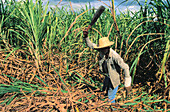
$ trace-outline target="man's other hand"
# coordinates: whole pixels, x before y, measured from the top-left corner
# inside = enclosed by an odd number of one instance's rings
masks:
[[[84,34],[83,38],[87,38],[88,36],[88,32],[87,27],[83,32],[83,36]]]

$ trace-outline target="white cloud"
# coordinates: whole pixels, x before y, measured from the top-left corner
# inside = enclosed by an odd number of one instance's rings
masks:
[[[135,12],[139,11],[140,10],[140,6],[123,6],[119,7],[116,11],[117,11],[117,15],[118,14],[121,12],[125,13],[128,11]],[[119,12],[119,11],[120,11],[120,12]]]
[[[127,8],[131,9],[135,8],[135,6],[130,6]]]

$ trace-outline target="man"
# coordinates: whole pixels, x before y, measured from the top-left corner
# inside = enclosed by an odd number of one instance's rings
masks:
[[[111,101],[111,103],[115,103],[115,96],[117,92],[120,82],[120,77],[115,66],[116,64],[120,66],[124,71],[125,75],[125,87],[127,94],[131,91],[132,87],[131,86],[131,77],[129,73],[129,67],[123,60],[118,53],[113,50],[113,49],[109,47],[115,43],[110,41],[109,40],[107,37],[102,37],[104,38],[99,39],[99,45],[92,43],[88,37],[88,31],[86,28],[83,32],[84,38],[88,46],[93,49],[98,50],[100,52],[99,57],[99,70],[104,73],[109,75],[107,76],[105,76],[103,88],[103,91],[107,90],[108,96],[108,97]]]

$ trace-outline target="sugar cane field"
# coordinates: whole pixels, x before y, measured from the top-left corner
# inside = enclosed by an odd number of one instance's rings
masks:
[[[110,0],[111,5],[105,5],[105,10],[97,21],[89,31],[89,37],[91,41],[97,44],[99,39],[103,37],[109,37],[110,41],[114,41],[114,45],[111,46],[124,60],[129,66],[130,74],[132,78],[132,90],[129,96],[126,96],[126,92],[124,89],[124,72],[120,69],[120,76],[121,82],[116,95],[116,103],[110,103],[107,98],[101,90],[103,85],[104,75],[99,72],[98,57],[99,53],[95,50],[89,48],[86,44],[83,38],[83,30],[87,28],[96,10],[95,8],[86,6],[86,7],[76,11],[72,8],[72,4],[70,1],[70,6],[59,8],[57,3],[55,8],[50,8],[48,2],[45,6],[41,0],[32,1],[32,0],[21,1],[9,0],[0,0],[0,85],[0,111],[4,112],[9,111],[13,112],[18,111],[31,111],[78,112],[108,112],[117,109],[117,111],[170,111],[170,53],[170,2],[167,0],[152,0],[142,5],[136,0],[133,1],[139,4],[140,10],[135,12],[129,10],[126,12],[115,13],[114,0]],[[58,3],[62,3],[62,0]]]

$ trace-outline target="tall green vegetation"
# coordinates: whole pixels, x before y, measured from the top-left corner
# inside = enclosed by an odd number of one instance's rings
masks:
[[[0,92],[0,95],[10,92],[11,93],[17,93],[10,98],[12,99],[8,99],[8,104],[19,94],[24,94],[19,90],[22,89],[28,92],[25,94],[30,94],[32,89],[33,91],[44,90],[48,90],[42,87],[50,87],[50,92],[57,88],[51,88],[53,85],[47,77],[50,75],[57,86],[60,82],[63,84],[60,88],[64,94],[64,90],[71,91],[71,88],[83,83],[94,88],[101,88],[102,84],[102,78],[98,78],[97,65],[97,52],[87,48],[83,38],[82,30],[88,26],[95,12],[95,9],[91,9],[86,6],[86,8],[75,12],[67,7],[49,9],[48,2],[44,7],[41,0],[36,0],[35,3],[31,0],[21,1],[20,2],[5,0],[4,2],[1,0],[0,7],[0,54],[2,54],[1,60],[0,71],[4,74],[0,74],[1,79],[0,84],[1,82],[0,89],[4,92]],[[108,7],[89,32],[89,37],[93,42],[97,44],[99,38],[108,37],[111,41],[115,41],[115,45],[111,47],[118,52],[130,66],[130,71],[134,85],[141,83],[144,88],[150,92],[146,93],[139,93],[135,92],[134,100],[136,103],[128,103],[123,107],[125,108],[129,105],[134,105],[133,109],[138,108],[138,104],[143,101],[148,106],[145,108],[140,108],[144,110],[155,108],[156,110],[155,104],[153,108],[154,97],[161,97],[154,95],[149,99],[147,97],[152,94],[162,95],[164,91],[165,97],[162,97],[156,101],[156,106],[158,106],[160,102],[164,101],[168,104],[167,92],[170,85],[169,81],[170,81],[168,72],[169,66],[169,51],[170,38],[169,34],[170,18],[170,2],[167,0],[155,0],[149,1],[145,0],[145,4],[141,5],[137,0],[133,1],[138,3],[140,7],[140,10],[136,12],[129,11],[120,13],[119,15],[115,15],[114,0],[112,1],[111,7]],[[21,69],[25,75],[19,75],[12,72],[11,73],[7,72],[6,68],[13,66],[15,72],[17,66],[13,60],[11,64],[11,56],[15,59],[21,59]],[[84,102],[84,96],[77,100],[84,103],[88,102],[87,98]],[[5,78],[11,78],[11,82],[6,83]],[[92,100],[96,96],[90,95],[89,100]],[[31,74],[29,81],[26,76]],[[143,86],[147,84],[152,85],[151,87]],[[23,64],[29,62],[28,66]],[[120,101],[125,100],[120,97]],[[143,98],[139,99],[140,94]],[[26,73],[30,71],[30,74]],[[6,99],[3,104],[7,101]],[[15,62],[19,64],[18,61]]]

